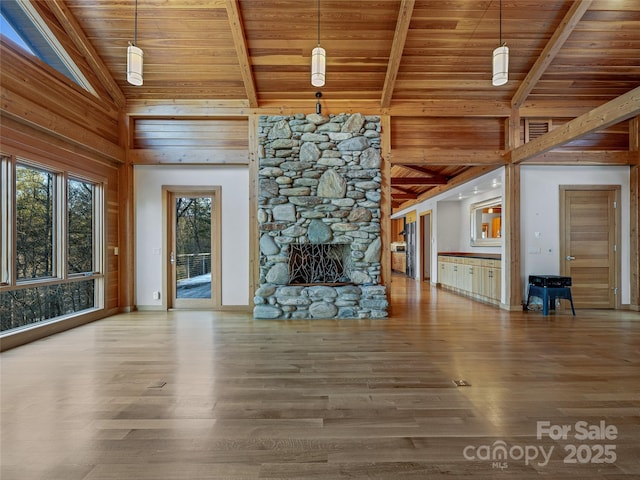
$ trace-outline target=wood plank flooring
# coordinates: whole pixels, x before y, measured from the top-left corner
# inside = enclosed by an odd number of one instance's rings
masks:
[[[543,318],[540,312],[507,312],[396,276],[391,289],[392,318],[386,320],[300,321],[255,321],[245,314],[205,312],[135,313],[116,316],[1,353],[1,480],[23,480],[398,479],[636,479],[640,478],[640,314],[633,312],[593,311],[559,311]],[[609,429],[609,439],[579,439],[581,425],[593,430],[603,422]],[[565,425],[571,429],[566,439],[537,434],[538,422],[547,422],[552,431]],[[471,386],[455,387],[454,379],[465,379]],[[507,456],[495,457],[502,445]]]

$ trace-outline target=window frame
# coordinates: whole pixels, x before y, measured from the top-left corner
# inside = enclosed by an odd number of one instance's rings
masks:
[[[0,154],[0,198],[2,205],[0,209],[0,243],[2,247],[0,254],[0,292],[12,292],[26,289],[69,284],[94,280],[93,307],[51,318],[41,320],[8,330],[0,331],[0,337],[77,316],[104,309],[106,284],[104,269],[106,265],[106,243],[105,232],[106,212],[105,208],[106,180],[81,174],[77,172],[30,160],[22,156]],[[54,176],[54,233],[53,244],[54,268],[52,277],[18,280],[16,266],[17,246],[16,169],[18,165],[50,173]],[[70,274],[68,270],[68,239],[67,188],[69,179],[89,183],[93,186],[92,214],[93,271]]]
[[[42,166],[18,160],[14,163],[13,170],[13,182],[12,180],[14,195],[12,201],[13,217],[14,221],[13,228],[14,235],[12,241],[14,254],[13,259],[14,263],[13,270],[14,275],[11,279],[13,284],[18,285],[28,282],[34,282],[38,283],[51,280],[58,280],[62,278],[59,262],[59,256],[58,252],[61,232],[58,227],[61,216],[58,210],[60,194],[60,179],[58,174],[50,169],[43,168]],[[52,208],[51,219],[52,225],[51,260],[52,262],[50,275],[23,279],[18,279],[17,260],[18,253],[17,232],[18,215],[16,198],[17,194],[17,171],[18,167],[39,171],[49,174],[53,177]]]

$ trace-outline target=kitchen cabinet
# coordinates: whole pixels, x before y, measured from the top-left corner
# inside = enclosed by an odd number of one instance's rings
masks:
[[[405,252],[392,252],[391,254],[392,266],[392,270],[398,272],[402,273],[406,273],[406,256]]]
[[[469,255],[462,256],[444,255],[438,255],[438,283],[441,287],[459,294],[481,301],[499,305],[501,297],[501,260]]]

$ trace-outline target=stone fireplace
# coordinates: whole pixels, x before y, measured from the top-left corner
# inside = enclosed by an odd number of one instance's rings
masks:
[[[383,318],[387,316],[386,288],[380,284],[381,241],[380,236],[381,163],[380,148],[380,121],[378,116],[365,116],[357,113],[323,116],[318,114],[286,116],[261,116],[259,123],[259,180],[260,284],[254,296],[254,318],[266,319],[347,318]]]

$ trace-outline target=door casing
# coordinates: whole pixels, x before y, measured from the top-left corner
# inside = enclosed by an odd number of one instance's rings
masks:
[[[174,279],[172,273],[172,267],[170,255],[175,236],[174,228],[175,224],[175,198],[182,196],[212,196],[211,224],[212,225],[211,252],[212,260],[211,264],[212,292],[211,299],[194,299],[188,307],[180,306],[181,309],[207,309],[216,310],[222,307],[221,243],[221,213],[220,202],[221,186],[168,185],[164,185],[162,189],[163,217],[163,285],[162,300],[163,308],[168,309],[178,308],[173,304],[175,294]]]

